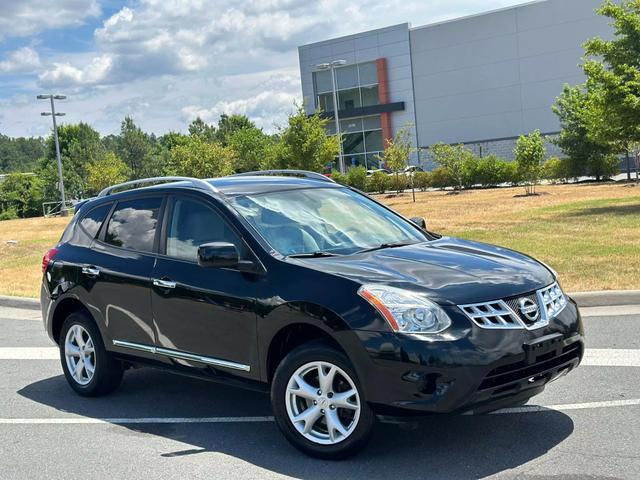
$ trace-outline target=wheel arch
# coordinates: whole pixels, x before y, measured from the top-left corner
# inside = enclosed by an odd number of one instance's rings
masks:
[[[72,313],[81,311],[81,312],[85,313],[95,322],[94,318],[87,307],[78,299],[76,297],[70,296],[59,301],[54,310],[51,319],[51,335],[55,342],[58,343],[63,323],[68,316]]]
[[[315,304],[303,303],[291,303],[280,306],[272,311],[264,318],[262,324],[268,326],[259,331],[260,340],[258,344],[264,346],[261,357],[261,365],[262,379],[270,384],[276,369],[283,358],[293,349],[305,343],[316,340],[322,340],[347,356],[358,371],[358,369],[353,357],[354,351],[352,344],[356,337],[343,319],[334,312],[324,307]]]

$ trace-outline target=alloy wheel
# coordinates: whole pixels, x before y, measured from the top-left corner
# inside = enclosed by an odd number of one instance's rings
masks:
[[[94,376],[96,365],[95,347],[92,339],[87,330],[78,324],[74,324],[68,331],[65,340],[65,359],[69,372],[76,383],[83,386],[89,384]]]
[[[289,419],[295,428],[303,437],[317,444],[328,445],[336,444],[346,439],[356,429],[360,416],[361,407],[359,394],[354,382],[344,370],[334,364],[324,361],[314,361],[306,364],[297,369],[289,379],[286,392],[286,407]]]

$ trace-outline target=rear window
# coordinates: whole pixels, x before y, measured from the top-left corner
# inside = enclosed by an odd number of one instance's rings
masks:
[[[92,209],[80,219],[79,223],[86,233],[88,233],[91,238],[95,238],[101,226],[112,206],[112,203],[108,203]]]
[[[116,207],[109,221],[105,238],[105,243],[120,247],[145,252],[151,252],[153,248],[159,212],[162,201],[162,197],[151,197],[118,202]]]

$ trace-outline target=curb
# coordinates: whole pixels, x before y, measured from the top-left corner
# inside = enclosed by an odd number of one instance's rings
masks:
[[[629,305],[640,305],[640,290],[613,290],[609,291],[577,292],[567,294],[572,298],[573,298],[580,307],[616,306]]]
[[[612,290],[608,291],[578,292],[567,293],[581,307],[615,306],[632,305],[640,305],[640,290]],[[0,307],[7,307],[36,310],[40,310],[40,304],[39,300],[31,298],[7,296],[0,295]]]
[[[39,300],[31,298],[19,297],[8,296],[0,295],[0,307],[7,307],[24,309],[35,310],[40,310],[40,304]]]

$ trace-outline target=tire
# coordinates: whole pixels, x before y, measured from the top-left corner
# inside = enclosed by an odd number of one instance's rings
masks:
[[[277,424],[287,440],[296,448],[309,456],[331,460],[339,460],[350,456],[362,449],[370,438],[375,421],[375,416],[364,398],[363,392],[352,365],[344,354],[322,342],[315,341],[303,345],[290,352],[280,363],[275,373],[271,388],[271,402]],[[324,387],[331,385],[329,392],[321,392],[320,369],[324,372]],[[294,417],[308,411],[309,423],[303,418],[294,424]],[[333,371],[333,381],[328,383]]]
[[[59,346],[62,368],[67,381],[73,390],[81,396],[92,397],[109,394],[117,388],[121,382],[123,374],[123,368],[121,363],[113,358],[106,350],[98,328],[92,318],[84,312],[73,312],[64,320],[59,340]]]

